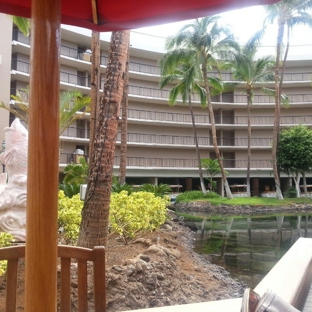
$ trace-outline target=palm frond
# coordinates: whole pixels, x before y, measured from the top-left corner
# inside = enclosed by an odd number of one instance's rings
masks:
[[[11,16],[13,20],[13,22],[18,28],[25,36],[29,36],[31,22],[30,19],[22,17],[16,16]]]

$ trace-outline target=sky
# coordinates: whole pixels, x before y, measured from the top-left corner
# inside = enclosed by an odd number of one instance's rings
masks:
[[[242,43],[246,42],[253,34],[261,28],[266,15],[263,6],[253,6],[238,10],[234,10],[220,14],[225,25],[231,25],[231,28],[237,39]],[[182,21],[182,22],[166,24],[132,30],[130,38],[132,48],[136,48],[142,50],[151,50],[162,53],[166,52],[165,47],[165,38],[171,35],[175,35],[182,27],[190,21]],[[290,48],[288,59],[312,59],[312,29],[305,26],[306,27],[297,27],[291,38],[291,50]],[[262,42],[259,55],[274,55],[275,51],[277,27],[274,25],[269,28]],[[110,41],[110,33],[101,33],[101,39]],[[84,29],[80,29],[80,32],[85,32],[90,35],[91,31]],[[75,29],[75,27],[66,25],[63,27],[70,29]]]
[[[247,8],[238,10],[233,10],[219,15],[224,19],[224,24],[228,24],[232,25],[233,31],[239,33],[241,38],[246,38],[250,37],[253,33],[261,28],[265,14],[263,7],[259,6],[255,6]],[[184,25],[188,23],[188,21],[181,21],[183,22],[165,24],[157,26],[148,27],[142,28],[135,30],[136,31],[153,35],[163,37],[176,34],[179,29]],[[248,25],[248,27],[245,26]]]
[[[264,8],[261,6],[254,6],[238,10],[234,10],[220,14],[224,25],[230,25],[233,32],[240,42],[242,43],[246,41],[257,31],[262,28],[263,21],[266,15]],[[182,21],[182,22],[166,24],[157,26],[141,28],[139,29],[133,30],[131,36],[135,38],[135,34],[145,34],[146,39],[145,43],[151,46],[155,45],[155,47],[164,46],[164,40],[167,36],[176,34],[182,26],[188,23],[188,21]],[[302,28],[298,28],[293,33],[291,40],[291,45],[297,45],[293,49],[293,54],[297,55],[298,53],[312,56],[312,29],[307,27]],[[264,54],[270,54],[274,53],[274,47],[276,43],[276,39],[277,27],[271,26],[268,31],[267,31],[262,43]]]

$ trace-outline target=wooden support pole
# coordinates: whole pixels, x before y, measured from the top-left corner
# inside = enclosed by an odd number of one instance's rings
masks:
[[[29,123],[27,202],[26,251],[26,286],[25,307],[27,312],[43,311],[48,312],[56,312],[57,254],[57,225],[58,185],[59,143],[59,60],[60,34],[60,0],[48,1],[32,0],[32,26],[30,86],[30,100]]]

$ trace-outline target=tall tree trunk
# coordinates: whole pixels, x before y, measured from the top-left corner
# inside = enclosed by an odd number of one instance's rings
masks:
[[[112,33],[109,54],[109,58],[105,77],[104,94],[100,106],[96,129],[94,136],[94,143],[90,160],[88,182],[82,215],[82,219],[78,241],[78,245],[85,247],[92,248],[97,245],[106,245],[107,239],[109,220],[109,210],[112,178],[115,150],[116,137],[118,126],[118,120],[124,85],[124,80],[126,69],[127,55],[129,47],[130,31],[118,31]]]
[[[195,124],[195,120],[193,110],[191,99],[191,95],[189,95],[189,107],[191,115],[192,124],[193,128],[194,137],[196,149],[197,158],[198,162],[199,172],[200,179],[201,189],[204,194],[207,192],[205,187],[205,183],[204,183],[202,167],[201,162],[199,146],[198,141],[197,133]]]
[[[250,118],[252,101],[252,91],[248,89],[247,92],[247,128],[248,132],[247,145],[247,174],[246,178],[247,190],[247,196],[249,197],[251,196],[250,177],[250,171],[251,163],[250,165],[251,159],[251,122]]]
[[[127,128],[128,106],[128,92],[129,70],[129,52],[128,50],[126,69],[124,86],[122,102],[122,110],[121,131],[121,135],[120,156],[119,179],[119,183],[120,185],[124,185],[126,177],[126,173],[127,153]]]
[[[94,138],[96,123],[98,113],[100,94],[99,96],[100,84],[100,33],[96,31],[92,31],[91,48],[91,90],[90,94],[91,98],[90,126],[89,154],[89,159],[92,154],[92,150],[94,142]]]
[[[220,154],[217,141],[216,128],[214,114],[211,102],[211,96],[209,87],[208,82],[207,63],[205,61],[202,66],[202,70],[203,74],[204,84],[206,92],[208,109],[210,119],[211,123],[211,128],[213,141],[214,149],[218,162],[221,171],[222,181],[224,185],[227,198],[231,199],[234,197],[233,196],[228,183]]]
[[[279,70],[280,64],[281,48],[284,31],[284,26],[280,21],[279,23],[277,39],[276,57],[275,68],[275,106],[274,125],[273,129],[272,150],[272,161],[274,178],[276,191],[276,197],[282,201],[283,197],[281,190],[277,162],[277,152],[279,131],[280,117],[280,98],[281,100],[280,93],[281,95],[280,86],[280,79]]]
[[[296,193],[296,197],[299,198],[301,197],[300,184],[300,173],[298,172],[294,173],[293,174],[293,179],[295,183]]]

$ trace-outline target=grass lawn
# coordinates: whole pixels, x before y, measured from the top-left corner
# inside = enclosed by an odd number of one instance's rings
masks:
[[[221,205],[223,204],[237,206],[245,205],[254,206],[280,206],[294,204],[309,204],[309,202],[312,206],[312,200],[309,198],[286,198],[283,200],[279,200],[276,198],[263,198],[259,197],[243,198],[237,198],[229,199],[224,197],[220,197],[220,198],[199,199],[197,200],[204,201],[208,201],[212,203],[210,204],[217,205]]]

